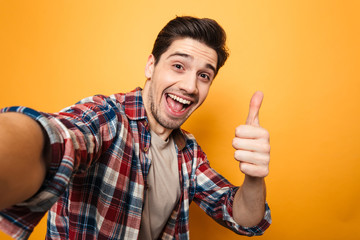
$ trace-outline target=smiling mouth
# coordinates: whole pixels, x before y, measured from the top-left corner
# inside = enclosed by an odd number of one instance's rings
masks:
[[[175,95],[169,93],[168,95],[167,93],[167,102],[173,111],[177,113],[185,111],[192,103],[191,101],[184,99]]]

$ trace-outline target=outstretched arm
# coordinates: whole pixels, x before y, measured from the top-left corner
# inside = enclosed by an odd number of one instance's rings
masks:
[[[257,225],[264,217],[265,208],[266,190],[264,178],[268,175],[269,171],[270,152],[269,135],[268,131],[260,127],[258,116],[263,97],[262,92],[256,92],[251,99],[248,117],[245,125],[242,125],[236,128],[235,137],[233,140],[233,147],[236,149],[234,157],[239,163],[240,170],[245,174],[245,178],[243,184],[237,192],[235,196],[233,207],[233,216],[236,222],[241,226],[250,227]]]
[[[46,171],[46,162],[44,152],[45,140],[45,136],[40,126],[36,121],[25,115],[20,113],[2,113],[0,116],[0,199],[0,210],[25,200],[29,198],[37,192],[45,179]]]

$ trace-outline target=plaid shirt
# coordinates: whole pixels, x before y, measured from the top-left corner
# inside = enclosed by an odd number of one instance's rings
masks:
[[[26,239],[43,216],[49,209],[46,239],[138,239],[145,192],[147,184],[146,179],[151,162],[147,155],[150,145],[150,130],[141,95],[141,89],[138,88],[128,94],[115,94],[109,97],[99,95],[87,98],[57,114],[40,113],[29,108],[19,107],[3,108],[1,112],[12,111],[24,113],[39,122],[48,134],[52,152],[52,158],[45,181],[37,194],[27,201],[0,212],[0,229],[17,239]],[[181,196],[160,236],[161,239],[189,239],[189,205],[193,200],[210,216],[222,225],[231,229],[236,233],[250,236],[263,234],[272,221],[267,203],[264,218],[259,225],[249,228],[237,225],[232,217],[232,202],[237,189],[210,167],[206,156],[191,134],[179,129],[172,132],[175,141],[178,161],[181,191]]]

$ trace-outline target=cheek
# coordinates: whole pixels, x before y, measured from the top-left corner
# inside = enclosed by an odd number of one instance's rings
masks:
[[[175,76],[168,71],[164,71],[160,73],[155,75],[153,79],[154,80],[155,80],[157,88],[162,89],[162,90],[173,84],[175,81],[176,83],[176,76]]]
[[[203,84],[205,85],[200,85],[199,88],[199,102],[203,103],[201,102],[205,101],[206,98],[208,94],[210,86],[208,85]]]

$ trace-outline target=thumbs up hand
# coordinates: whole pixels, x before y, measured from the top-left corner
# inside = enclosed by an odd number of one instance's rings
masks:
[[[246,125],[241,125],[236,128],[235,133],[235,137],[233,140],[232,145],[235,149],[235,153],[234,156],[236,160],[240,162],[239,165],[241,172],[248,176],[262,178],[267,176],[269,172],[270,151],[269,134],[267,130],[259,126],[259,112],[263,98],[263,93],[259,91],[255,92],[251,99],[250,103],[248,116],[246,121]]]

